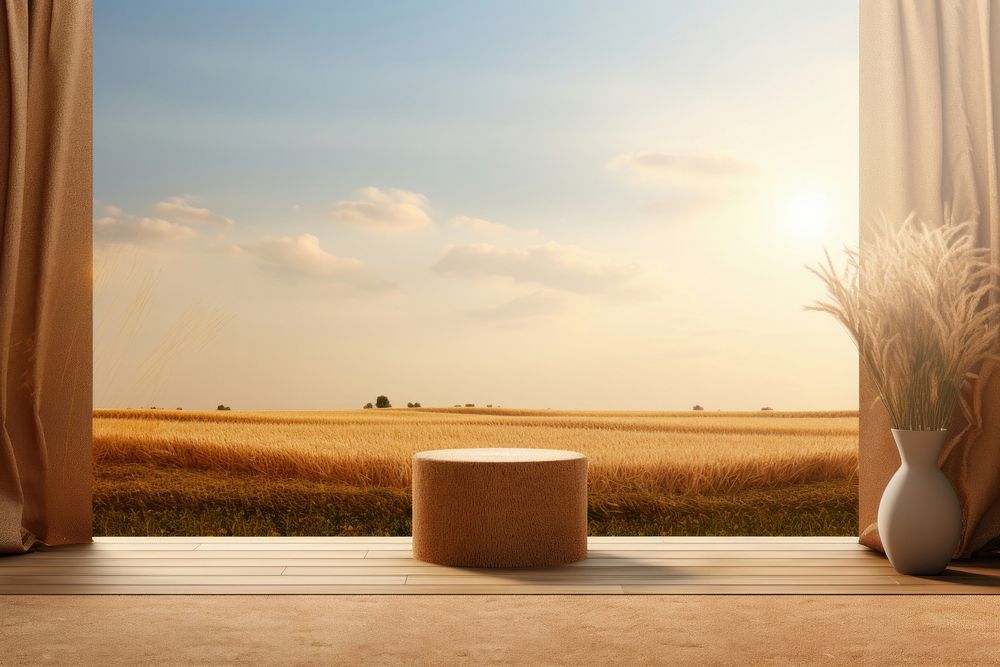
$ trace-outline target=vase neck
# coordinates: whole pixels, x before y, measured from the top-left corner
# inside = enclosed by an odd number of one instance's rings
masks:
[[[935,431],[913,431],[892,429],[893,436],[903,465],[911,467],[938,466],[938,458],[947,438],[948,432],[943,430]]]

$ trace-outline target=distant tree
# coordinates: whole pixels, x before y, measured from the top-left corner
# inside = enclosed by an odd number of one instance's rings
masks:
[[[387,396],[383,395],[379,395],[376,400],[375,405],[376,408],[391,408],[391,404]]]
[[[467,403],[466,405],[465,403],[465,407],[475,407],[475,404],[471,403]]]
[[[374,407],[372,403],[370,402],[368,403],[367,403],[362,407],[365,409],[371,409]]]
[[[699,404],[697,404],[692,407],[692,410],[697,411],[703,411],[705,408]]]
[[[230,411],[231,409],[230,407],[223,404],[219,404],[217,407],[218,412],[219,411]]]
[[[491,408],[494,406],[491,404],[487,404],[486,408]]]
[[[408,402],[407,404],[407,408],[411,408],[414,407],[412,402]]]
[[[459,408],[463,406],[460,404],[455,404],[454,406],[455,408]]]
[[[413,405],[414,408],[422,408],[421,403],[418,402],[414,402]]]
[[[177,406],[176,410],[180,411],[184,409],[182,407],[178,407]]]
[[[767,406],[761,408],[761,411],[773,411],[773,409],[774,408]]]

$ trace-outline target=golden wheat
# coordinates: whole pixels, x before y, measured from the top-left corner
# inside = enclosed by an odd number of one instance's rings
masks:
[[[593,492],[715,494],[820,481],[851,479],[857,474],[857,418],[848,412],[833,417],[746,413],[665,413],[557,412],[536,416],[530,411],[437,411],[423,409],[277,413],[273,412],[233,413],[173,411],[96,411],[94,423],[95,462],[99,465],[129,463],[332,482],[352,486],[408,488],[412,453],[436,448],[509,446],[573,449],[589,455],[590,483]]]
[[[862,252],[848,250],[845,270],[838,272],[827,252],[825,264],[809,269],[824,282],[830,299],[807,308],[832,314],[848,330],[858,347],[862,363],[871,376],[895,429],[934,430],[946,428],[972,372],[989,360],[1000,360],[996,353],[998,342],[997,266],[991,262],[988,249],[977,247],[973,222],[932,227],[911,216],[897,229],[884,220]]]

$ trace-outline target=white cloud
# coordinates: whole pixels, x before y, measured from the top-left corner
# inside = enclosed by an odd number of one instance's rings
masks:
[[[595,294],[628,291],[641,271],[637,265],[616,263],[577,247],[551,242],[522,249],[502,248],[494,245],[482,244],[453,246],[431,269],[439,274],[473,278],[502,277],[520,283],[584,294]]]
[[[155,210],[165,217],[173,222],[190,225],[209,224],[223,226],[230,226],[235,224],[233,220],[206,208],[201,208],[193,206],[186,197],[176,196],[154,204]]]
[[[450,222],[453,227],[477,232],[490,233],[498,233],[512,231],[505,225],[489,221],[484,219],[461,215],[452,218]]]
[[[732,196],[728,191],[722,193],[711,190],[697,189],[675,189],[665,197],[647,203],[641,208],[645,214],[654,217],[675,219],[676,218],[695,215],[717,206]]]
[[[724,154],[677,154],[649,151],[620,154],[607,163],[610,169],[625,172],[647,180],[669,181],[678,184],[695,184],[751,175],[755,169],[749,164],[730,155]]]
[[[137,245],[151,242],[185,240],[198,236],[197,230],[162,219],[144,217],[140,218],[126,216],[122,218],[110,217],[102,217],[94,222],[94,239],[97,244],[126,244]]]
[[[621,154],[608,162],[608,168],[621,173],[633,182],[652,187],[656,193],[657,200],[645,202],[642,208],[646,214],[654,217],[674,219],[697,216],[745,194],[757,169],[751,164],[727,154],[686,154],[646,151]]]
[[[363,263],[356,259],[339,257],[324,250],[316,236],[308,234],[292,237],[266,237],[258,241],[239,245],[241,250],[257,259],[261,268],[291,279],[299,278],[348,286],[367,291],[381,291],[391,289],[392,284],[375,276],[364,267]]]
[[[359,191],[358,199],[341,201],[336,204],[329,216],[335,221],[356,226],[363,229],[386,233],[404,233],[417,231],[431,227],[433,223],[427,212],[428,204],[427,198],[421,194],[399,189],[382,190],[376,187],[366,187]]]
[[[93,233],[95,244],[102,245],[124,244],[133,245],[142,245],[151,243],[188,240],[199,236],[198,231],[188,225],[157,217],[140,217],[124,212],[122,208],[111,204],[105,204],[101,208],[107,215],[95,219]]]

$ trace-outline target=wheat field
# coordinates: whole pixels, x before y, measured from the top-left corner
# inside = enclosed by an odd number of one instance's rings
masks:
[[[321,534],[407,534],[411,455],[420,450],[460,447],[538,447],[576,450],[588,455],[592,533],[700,534],[809,532],[810,519],[820,534],[849,533],[856,529],[857,414],[852,412],[781,413],[661,412],[599,412],[465,408],[423,408],[316,412],[206,412],[151,410],[94,411],[94,453],[98,481],[94,524],[100,534],[300,534],[307,529]],[[304,506],[315,517],[302,520]]]

